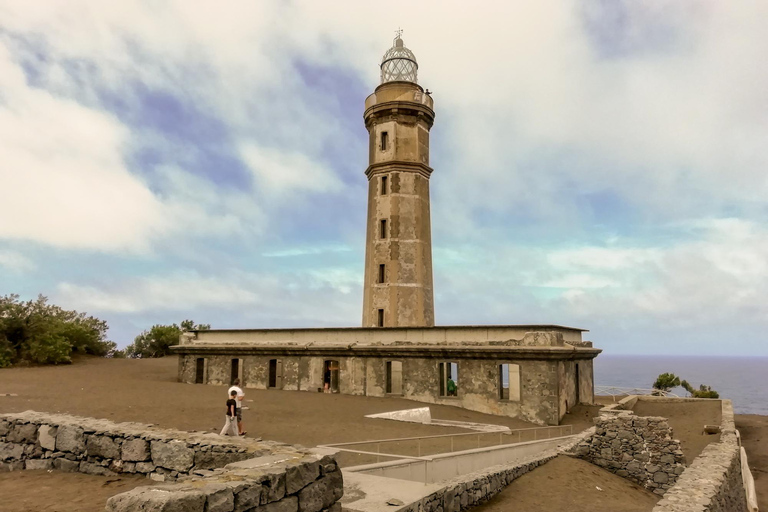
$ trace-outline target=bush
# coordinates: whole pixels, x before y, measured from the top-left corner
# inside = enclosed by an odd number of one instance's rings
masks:
[[[672,373],[663,373],[658,376],[652,387],[656,390],[667,392],[681,384],[679,377]],[[652,394],[658,395],[662,393],[655,393]]]
[[[719,392],[712,390],[710,386],[700,385],[698,390],[694,389],[686,380],[682,380],[681,386],[694,398],[710,398],[715,399],[719,398]]]
[[[66,310],[48,303],[48,299],[41,295],[34,301],[21,302],[18,295],[0,296],[0,368],[24,361],[45,364],[70,363],[72,353],[80,353],[104,356],[117,346],[106,338],[107,324],[103,321],[79,312]]]
[[[210,324],[197,324],[196,326],[192,320],[185,320],[179,325],[175,324],[167,325],[155,325],[148,330],[146,330],[136,337],[133,344],[129,345],[125,350],[125,355],[132,358],[153,358],[162,357],[170,353],[170,347],[179,343],[179,337],[184,332],[194,330],[210,330]]]

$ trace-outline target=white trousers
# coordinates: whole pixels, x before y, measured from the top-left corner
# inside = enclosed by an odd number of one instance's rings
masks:
[[[226,435],[228,430],[231,430],[231,435],[238,437],[237,436],[239,435],[237,427],[237,418],[226,415],[226,421],[224,426],[220,433],[222,436]]]

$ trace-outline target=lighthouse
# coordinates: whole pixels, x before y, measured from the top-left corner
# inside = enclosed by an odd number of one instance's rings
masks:
[[[381,83],[365,101],[364,121],[369,134],[369,164],[365,172],[369,182],[363,307],[363,327],[434,327],[434,311],[429,182],[432,170],[429,164],[429,135],[435,116],[432,97],[418,83],[418,65],[415,55],[406,47],[399,32],[391,48],[384,54],[381,64]]]

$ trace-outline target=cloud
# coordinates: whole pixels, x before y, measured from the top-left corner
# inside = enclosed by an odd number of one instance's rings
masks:
[[[437,116],[430,143],[437,318],[442,323],[570,322],[599,327],[595,335],[618,347],[647,342],[663,349],[684,329],[718,347],[713,333],[727,325],[765,330],[766,221],[768,105],[768,37],[768,4],[731,2],[540,1],[485,4],[481,10],[458,1],[412,3],[396,0],[385,11],[358,1],[232,2],[227,9],[189,1],[109,4],[80,0],[45,7],[0,0],[0,199],[12,216],[0,217],[0,236],[14,252],[22,239],[64,251],[34,263],[44,269],[67,260],[68,250],[110,253],[88,261],[104,278],[83,278],[72,261],[46,278],[48,287],[61,282],[61,299],[140,319],[154,312],[215,309],[221,320],[240,325],[358,323],[364,219],[367,135],[360,119],[364,97],[378,84],[378,63],[396,27],[406,22],[404,39],[420,61],[420,83],[434,92]]]
[[[225,270],[214,277],[202,276],[195,272],[176,272],[169,275],[155,275],[132,279],[122,279],[107,283],[82,284],[67,282],[59,283],[52,297],[56,303],[92,314],[160,318],[167,322],[179,316],[201,318],[219,328],[259,325],[277,327],[333,325],[349,325],[349,318],[359,316],[359,300],[362,296],[360,276],[342,268],[329,268],[280,274],[247,273]]]
[[[0,238],[25,239],[71,248],[98,248],[102,250],[146,250],[146,238],[163,226],[162,206],[141,181],[131,174],[122,163],[121,154],[128,133],[112,116],[89,109],[69,100],[57,98],[46,91],[29,87],[19,65],[13,62],[7,49],[0,43],[0,85],[3,100],[0,106],[0,179],[4,185],[0,189],[0,200],[8,214],[0,216]]]
[[[257,302],[257,295],[239,286],[220,282],[219,280],[192,275],[176,275],[178,276],[142,278],[118,284],[116,289],[111,290],[95,286],[85,286],[64,282],[58,286],[57,292],[59,299],[82,310],[101,312],[131,313],[159,309],[173,311],[182,311],[191,310],[201,306],[220,308],[253,304]]]
[[[34,270],[36,266],[34,262],[22,254],[15,251],[7,250],[0,250],[0,267],[3,267],[13,272],[22,273],[28,272]]]
[[[269,148],[262,148],[250,143],[244,143],[241,148],[241,152],[243,159],[265,189],[264,194],[269,195],[284,195],[286,191],[305,190],[316,192],[338,192],[343,188],[342,184],[328,168],[312,161],[304,155],[299,153],[290,153]]]

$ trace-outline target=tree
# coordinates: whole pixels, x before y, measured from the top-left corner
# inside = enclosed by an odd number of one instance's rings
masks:
[[[24,302],[20,301],[18,295],[13,294],[0,297],[0,367],[22,362],[30,362],[44,364],[70,363],[73,352],[105,356],[115,349],[116,344],[106,339],[107,323],[101,320],[76,311],[70,311],[49,303],[47,298],[41,295],[37,299]]]
[[[664,373],[659,375],[653,385],[653,389],[659,391],[668,392],[681,384],[679,377],[672,373]],[[663,393],[654,392],[653,395],[659,395]]]
[[[719,398],[719,392],[712,390],[710,386],[706,386],[701,384],[698,390],[694,389],[686,380],[682,380],[681,386],[694,398],[711,398],[715,399]]]
[[[134,343],[125,348],[124,354],[129,357],[136,358],[151,358],[162,357],[170,353],[169,347],[178,344],[180,336],[183,332],[197,330],[210,330],[210,324],[196,324],[191,320],[183,320],[180,326],[176,324],[166,325],[154,325],[148,330],[144,331],[134,339]]]

